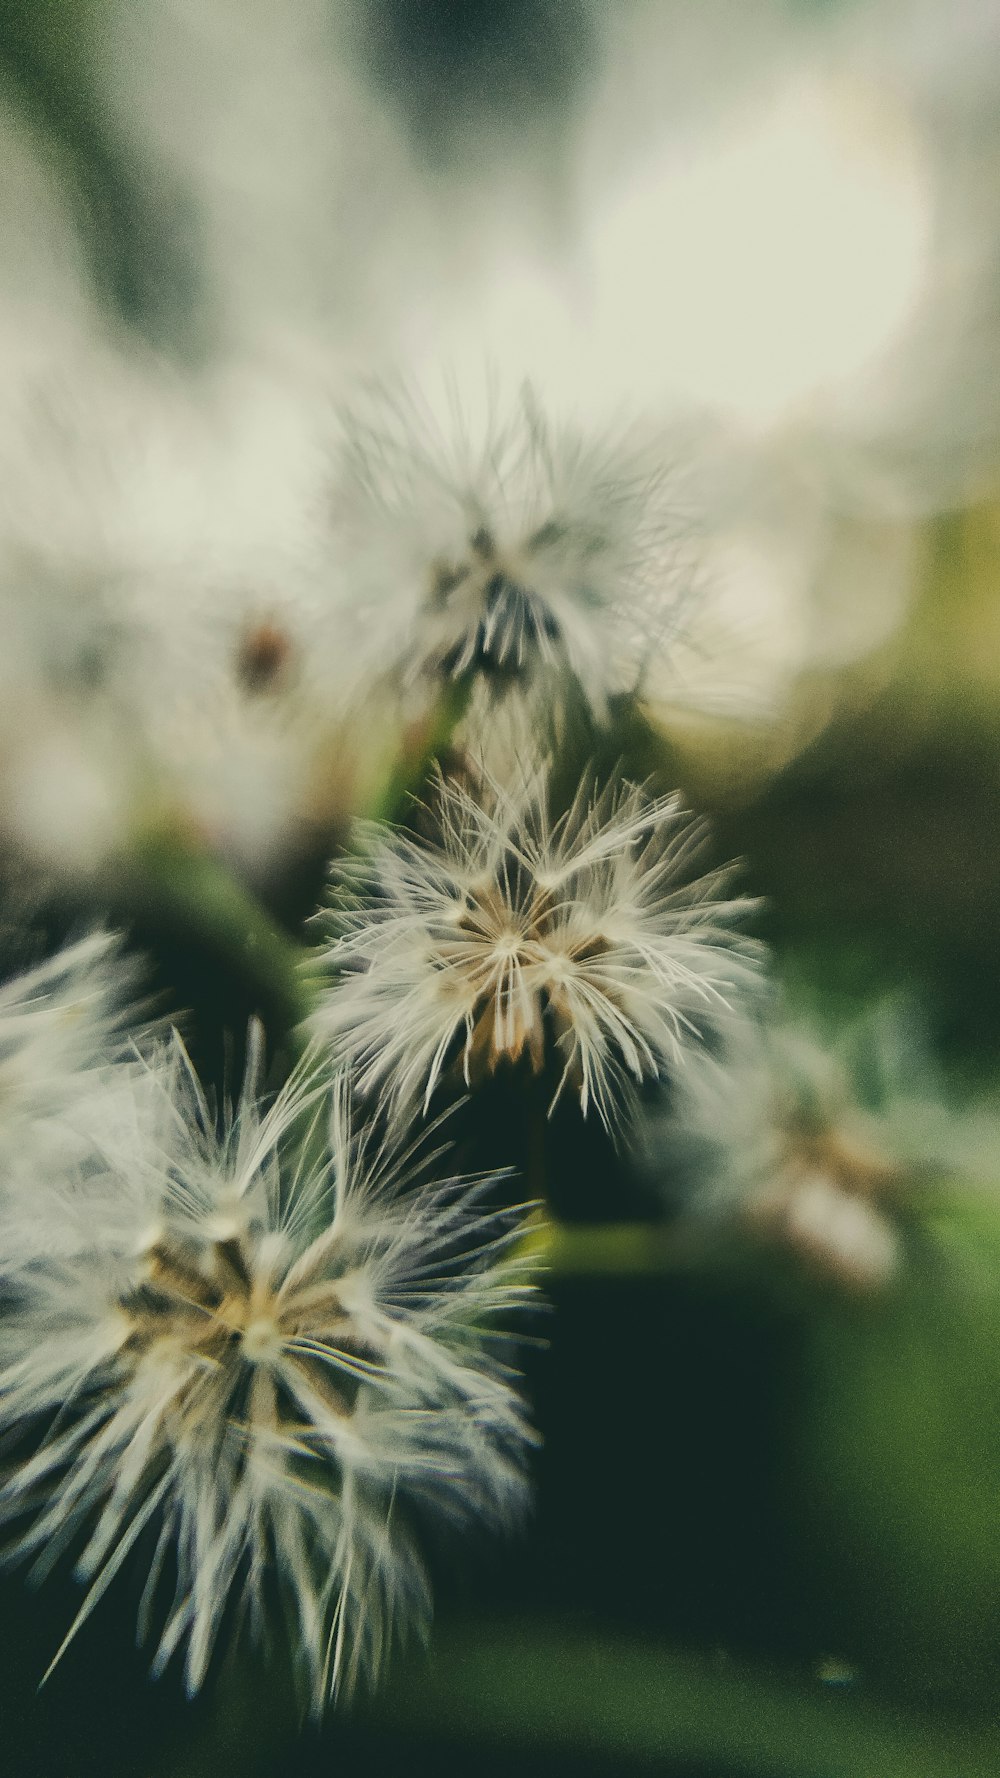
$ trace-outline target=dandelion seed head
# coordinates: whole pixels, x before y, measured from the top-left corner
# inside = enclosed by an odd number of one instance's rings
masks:
[[[903,1235],[898,1213],[924,1177],[974,1168],[976,1143],[967,1116],[959,1123],[947,1112],[939,1079],[930,1072],[916,1010],[890,1003],[867,1013],[836,1041],[828,1040],[809,1021],[774,1016],[768,1024],[732,1023],[717,1054],[702,1056],[677,1079],[667,1112],[646,1135],[648,1160],[669,1185],[673,1179],[693,1211],[723,1223],[740,1224],[850,1287],[865,1290],[883,1288],[903,1263]]]
[[[430,1099],[449,1070],[471,1082],[523,1057],[539,1075],[549,1059],[560,1071],[552,1103],[568,1088],[610,1128],[616,1126],[637,1085],[669,1068],[697,1036],[700,1020],[725,1016],[729,996],[755,978],[757,948],[733,929],[752,904],[726,895],[727,873],[691,874],[703,831],[682,813],[677,797],[655,798],[628,784],[591,796],[585,784],[564,816],[551,819],[543,775],[527,773],[512,791],[487,778],[477,791],[439,778],[435,791],[436,838],[427,845],[398,834],[380,835],[359,875],[369,905],[347,916],[330,956],[338,975],[317,1022],[351,1064],[364,1091],[383,1091],[400,1107]]]
[[[475,671],[495,684],[557,684],[561,674],[572,674],[598,716],[610,694],[632,688],[654,621],[660,633],[678,620],[685,593],[677,512],[673,512],[664,458],[634,434],[591,445],[568,425],[548,422],[527,390],[505,415],[495,400],[473,421],[452,398],[442,419],[430,399],[384,390],[346,417],[331,507],[333,530],[357,627],[377,637],[384,667],[396,663],[411,681],[429,673],[460,677]]]
[[[317,1711],[332,1690],[375,1676],[393,1638],[426,1625],[430,1599],[414,1521],[420,1510],[502,1526],[516,1519],[525,1501],[524,1455],[531,1438],[510,1375],[485,1330],[521,1307],[524,1276],[505,1256],[515,1223],[485,1210],[485,1187],[457,1179],[423,1186],[411,1178],[413,1155],[394,1160],[351,1129],[343,1086],[333,1128],[333,1163],[289,1169],[278,1150],[322,1113],[324,1086],[305,1064],[266,1112],[258,1107],[259,1046],[252,1054],[244,1095],[220,1132],[177,1044],[151,1064],[164,1104],[158,1135],[127,1157],[119,1150],[76,1224],[76,1246],[55,1255],[26,1245],[9,1281],[14,1306],[0,1333],[0,1422],[7,1431],[41,1430],[40,1444],[13,1470],[0,1496],[3,1514],[19,1524],[16,1548],[45,1566],[70,1545],[88,1590],[76,1623],[83,1621],[147,1526],[155,1548],[139,1626],[148,1633],[167,1583],[167,1553],[172,1549],[177,1579],[156,1639],[157,1670],[182,1646],[188,1688],[198,1689],[229,1613],[261,1631],[272,1576],[290,1605],[305,1688]],[[38,1206],[39,1225],[54,1206]]]

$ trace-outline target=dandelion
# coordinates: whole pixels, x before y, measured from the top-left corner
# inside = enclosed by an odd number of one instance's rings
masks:
[[[960,1137],[918,1041],[913,1011],[890,1003],[865,1016],[835,1044],[823,1039],[809,1023],[787,1017],[763,1025],[731,1024],[718,1055],[704,1055],[676,1081],[665,1116],[651,1118],[643,1139],[645,1164],[676,1185],[694,1212],[744,1226],[798,1254],[813,1267],[856,1289],[877,1289],[894,1275],[903,1257],[900,1212],[921,1179],[975,1163],[982,1121],[964,1119]]]
[[[451,433],[418,398],[383,391],[370,407],[348,414],[332,506],[334,529],[358,629],[391,645],[394,660],[412,680],[426,673],[460,677],[475,671],[497,685],[574,675],[596,715],[602,716],[609,694],[632,690],[654,630],[660,643],[679,622],[687,589],[681,566],[682,520],[671,508],[672,486],[662,455],[634,436],[595,446],[569,427],[549,424],[528,390],[505,418],[494,413],[476,427],[452,404]]]
[[[16,1547],[44,1573],[68,1546],[83,1544],[75,1572],[89,1588],[67,1643],[147,1531],[153,1559],[140,1610],[140,1631],[148,1635],[170,1571],[176,1580],[155,1649],[158,1672],[183,1645],[188,1690],[200,1687],[228,1609],[260,1637],[271,1589],[284,1597],[308,1695],[316,1711],[330,1692],[376,1674],[393,1635],[425,1624],[430,1598],[416,1530],[422,1512],[502,1526],[516,1517],[524,1502],[523,1458],[529,1437],[510,1373],[489,1343],[489,1328],[522,1303],[525,1286],[504,1252],[513,1231],[484,1208],[484,1185],[456,1179],[430,1185],[415,1180],[413,1151],[391,1157],[351,1127],[345,1088],[334,1087],[330,1164],[314,1159],[327,1091],[308,1059],[265,1112],[258,1108],[261,1038],[256,1034],[240,1103],[218,1129],[178,1041],[151,1064],[160,1098],[159,1137],[109,1159],[108,1175],[78,1189],[77,1250],[26,1258],[13,1282],[14,1307],[0,1334],[0,1422],[9,1433],[43,1429],[37,1449],[14,1469],[2,1492],[3,1513],[20,1524]],[[40,1224],[56,1209],[54,1196],[39,1213]]]
[[[439,776],[434,803],[438,837],[429,845],[387,831],[354,875],[373,903],[344,917],[345,930],[329,955],[339,977],[322,1004],[317,1021],[355,1071],[363,1092],[385,1089],[400,1106],[422,1097],[425,1110],[446,1071],[460,1072],[466,1084],[524,1056],[538,1075],[550,1054],[560,1067],[552,1105],[568,1087],[612,1130],[640,1082],[657,1078],[698,1036],[701,1022],[726,1014],[729,992],[755,979],[758,949],[731,929],[752,903],[725,895],[728,870],[691,877],[705,829],[685,816],[677,796],[655,798],[630,783],[592,795],[584,782],[567,813],[552,819],[543,779],[536,773],[510,792],[488,779],[482,796]]]

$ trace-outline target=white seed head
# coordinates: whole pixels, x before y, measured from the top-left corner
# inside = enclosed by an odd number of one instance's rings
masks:
[[[438,779],[434,802],[438,836],[428,845],[390,832],[373,839],[369,859],[354,875],[369,905],[345,916],[330,958],[339,975],[318,1013],[318,1024],[349,1061],[363,1090],[386,1092],[398,1106],[429,1100],[448,1069],[460,1071],[466,1082],[525,1056],[538,1073],[549,1056],[560,1069],[552,1104],[567,1087],[577,1092],[584,1115],[592,1106],[609,1129],[618,1123],[635,1086],[669,1068],[698,1035],[699,1021],[725,1015],[728,994],[756,977],[757,948],[732,930],[751,903],[725,895],[727,872],[691,875],[705,831],[684,814],[676,797],[657,798],[628,783],[591,796],[585,784],[564,816],[550,819],[544,778],[536,772],[509,792],[490,779],[476,795],[459,783]]]
[[[351,1131],[344,1087],[336,1085],[331,1163],[286,1161],[285,1148],[313,1154],[328,1097],[313,1064],[302,1067],[265,1113],[256,1102],[257,1056],[252,1053],[244,1097],[220,1134],[177,1043],[153,1064],[164,1113],[158,1135],[116,1159],[76,1220],[77,1246],[53,1258],[41,1242],[10,1278],[13,1307],[0,1333],[0,1423],[8,1431],[42,1430],[41,1443],[11,1473],[2,1492],[2,1511],[21,1526],[17,1546],[45,1569],[70,1545],[88,1590],[71,1637],[149,1525],[153,1560],[139,1621],[147,1633],[162,1594],[169,1599],[157,1642],[157,1670],[183,1645],[188,1687],[198,1689],[228,1610],[259,1634],[272,1584],[289,1600],[303,1679],[316,1710],[332,1690],[376,1674],[390,1640],[426,1621],[430,1599],[414,1521],[415,1508],[496,1526],[516,1517],[524,1502],[524,1455],[530,1436],[506,1366],[490,1348],[490,1329],[521,1305],[527,1285],[506,1254],[515,1223],[486,1211],[483,1186],[458,1179],[423,1186],[414,1179],[411,1154],[394,1159]],[[39,1227],[59,1202],[37,1205]]]
[[[903,1242],[897,1211],[925,1176],[949,1176],[977,1165],[976,1142],[969,1135],[967,1117],[957,1121],[948,1111],[921,1044],[923,1034],[913,1008],[889,1003],[865,1015],[834,1043],[807,1022],[773,1018],[769,1024],[733,1023],[717,1053],[702,1055],[678,1076],[665,1114],[654,1117],[645,1133],[645,1161],[700,1214],[725,1222],[736,1221],[791,1249],[818,1269],[857,1289],[884,1286],[901,1264]],[[980,1141],[983,1122],[972,1119]],[[991,1121],[994,1150],[997,1136],[995,1117]]]
[[[428,399],[382,389],[369,404],[347,415],[332,502],[333,532],[361,649],[374,650],[374,664],[397,667],[411,680],[427,672],[463,675],[474,669],[496,681],[553,682],[553,674],[572,673],[598,716],[610,694],[633,688],[645,651],[678,623],[688,588],[681,566],[681,521],[673,506],[665,455],[634,435],[593,445],[568,426],[548,423],[527,390],[504,416],[493,401],[485,418],[471,421],[452,399],[442,421]]]

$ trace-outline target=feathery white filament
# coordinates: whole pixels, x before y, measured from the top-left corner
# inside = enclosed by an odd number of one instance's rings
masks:
[[[34,1192],[52,1169],[83,1161],[95,1142],[109,1136],[122,1104],[119,1088],[132,1076],[123,1059],[128,1048],[127,1023],[137,987],[137,969],[110,933],[92,933],[0,985],[0,1203],[17,1189]]]

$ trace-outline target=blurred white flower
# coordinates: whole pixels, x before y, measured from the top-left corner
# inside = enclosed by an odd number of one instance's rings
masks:
[[[512,1380],[489,1335],[525,1300],[523,1273],[506,1253],[517,1221],[486,1209],[491,1181],[418,1183],[414,1152],[388,1154],[351,1129],[344,1082],[334,1085],[330,1162],[318,1158],[330,1087],[307,1060],[265,1112],[258,1106],[259,1034],[252,1044],[243,1096],[220,1132],[178,1042],[151,1064],[159,1118],[142,1117],[107,1150],[103,1177],[58,1187],[14,1217],[18,1265],[9,1281],[13,1305],[0,1332],[0,1422],[9,1430],[42,1432],[35,1454],[20,1457],[2,1491],[3,1513],[21,1526],[16,1545],[42,1572],[74,1544],[87,1595],[67,1642],[150,1526],[151,1567],[139,1627],[148,1632],[161,1592],[175,1588],[157,1644],[157,1670],[183,1645],[188,1689],[199,1687],[229,1608],[259,1636],[272,1587],[291,1605],[293,1654],[315,1710],[333,1690],[375,1676],[392,1637],[423,1626],[430,1606],[416,1523],[423,1510],[495,1526],[514,1520],[525,1502],[523,1460],[529,1435]],[[48,1218],[76,1201],[76,1248],[53,1253],[45,1235]]]
[[[706,832],[684,814],[677,796],[656,798],[629,784],[592,794],[585,780],[568,812],[552,818],[543,774],[524,775],[514,791],[485,780],[480,794],[439,778],[430,813],[436,836],[429,844],[389,832],[373,834],[370,854],[353,871],[354,887],[369,899],[361,911],[348,912],[329,959],[338,976],[317,1012],[317,1024],[351,1066],[362,1092],[383,1092],[400,1108],[420,1099],[426,1107],[445,1072],[455,1068],[467,1081],[526,1055],[537,1074],[549,1055],[560,1072],[551,1103],[568,1087],[610,1128],[619,1123],[637,1083],[656,1077],[698,1039],[700,1023],[725,1014],[729,995],[755,980],[759,948],[732,930],[753,904],[726,894],[730,870],[692,875]]]
[[[832,1042],[806,1021],[774,1017],[769,1023],[731,1022],[716,1052],[699,1054],[674,1080],[670,1101],[649,1117],[638,1141],[642,1166],[695,1214],[725,1225],[739,1224],[789,1248],[816,1268],[859,1290],[879,1288],[891,1278],[903,1259],[902,1213],[924,1183],[976,1172],[986,1154],[996,1154],[997,1118],[951,1111],[929,1057],[920,1020],[913,1007],[889,1002],[867,1013]]]
[[[307,413],[263,375],[224,376],[195,390],[137,358],[124,362],[94,340],[87,351],[54,358],[25,378],[0,417],[0,619],[5,643],[0,655],[0,820],[14,846],[48,870],[91,875],[166,811],[179,814],[243,874],[260,881],[306,829],[334,823],[350,800],[348,757],[364,778],[368,741],[345,744],[345,720],[358,695],[358,672],[334,635],[339,619],[314,570],[320,526],[311,516],[322,458],[310,445]]]
[[[635,431],[592,441],[568,425],[550,423],[527,388],[505,409],[496,394],[477,405],[472,387],[446,391],[443,406],[432,394],[382,388],[346,413],[332,496],[331,552],[355,623],[354,646],[385,671],[393,667],[411,683],[435,671],[461,678],[474,669],[497,680],[545,681],[545,696],[557,695],[559,673],[572,673],[598,715],[610,693],[631,689],[654,630],[659,641],[679,625],[691,590],[683,571],[684,522],[667,460]]]

